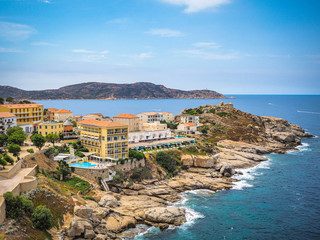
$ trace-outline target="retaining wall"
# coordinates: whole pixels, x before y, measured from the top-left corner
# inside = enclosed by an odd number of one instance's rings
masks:
[[[6,179],[8,179],[15,175],[21,168],[22,160],[21,160],[17,162],[14,166],[9,169],[1,170],[0,172],[0,176]]]

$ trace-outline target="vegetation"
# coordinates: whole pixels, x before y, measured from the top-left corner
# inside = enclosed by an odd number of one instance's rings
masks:
[[[28,151],[26,152],[33,153],[34,153],[34,150],[31,148],[26,150]]]
[[[0,97],[0,104],[4,104],[4,98]]]
[[[130,177],[133,181],[137,181],[139,182],[143,180],[144,179],[150,179],[152,178],[152,174],[151,174],[150,170],[145,167],[140,167],[138,168],[134,168],[133,172]]]
[[[34,145],[40,150],[41,150],[41,148],[45,145],[46,139],[45,137],[40,134],[37,133],[35,134],[32,136],[31,135],[31,140]]]
[[[228,116],[228,113],[226,112],[220,112],[216,114],[219,116],[222,117]]]
[[[0,134],[0,147],[3,147],[7,145],[8,141],[8,136],[5,134]]]
[[[207,134],[210,128],[209,126],[205,125],[201,128],[201,132],[204,134]]]
[[[49,158],[53,155],[55,156],[59,154],[60,153],[69,153],[69,148],[65,145],[61,146],[57,146],[51,147],[44,152],[45,155]]]
[[[164,121],[160,121],[162,122],[160,123],[167,124],[167,126],[168,128],[173,130],[176,129],[177,129],[178,124]]]
[[[116,173],[113,177],[113,183],[122,183],[127,180],[127,178],[124,174],[124,173],[120,171],[116,171]]]
[[[73,177],[73,178],[65,180],[63,182],[77,190],[81,192],[79,193],[82,193],[89,189],[91,187],[90,183],[89,183],[86,181],[82,179],[77,177]]]
[[[68,164],[64,161],[63,160],[59,161],[59,166],[57,168],[57,173],[59,174],[60,180],[65,180],[67,176],[70,176],[71,175],[71,171]]]
[[[85,155],[81,152],[89,152],[89,150],[82,145],[81,142],[82,141],[78,141],[76,142],[72,142],[71,144],[75,151],[75,156],[84,157]]]
[[[27,137],[26,133],[25,133],[21,127],[17,126],[10,128],[7,131],[8,138],[7,140],[9,144],[16,144],[20,146],[23,144]]]
[[[164,169],[168,172],[168,176],[167,177],[169,178],[173,176],[178,172],[180,163],[172,156],[168,153],[164,152],[158,152],[156,156],[156,162]]]
[[[36,207],[32,215],[31,219],[34,225],[37,229],[43,230],[47,230],[53,227],[53,216],[50,210],[44,206],[43,205],[39,205],[41,206]]]
[[[5,160],[1,154],[0,155],[0,164],[4,170],[5,168],[6,164],[7,166],[7,161]]]
[[[137,150],[129,149],[129,158],[134,159],[134,158],[138,160],[146,159],[145,158],[145,157],[144,153],[136,151]]]
[[[19,158],[19,154],[20,156],[21,149],[19,145],[15,144],[11,143],[13,144],[10,144],[7,148],[9,152],[13,154],[13,156],[17,157],[17,161]]]
[[[87,200],[96,201],[96,199],[91,196],[83,196],[83,199]]]
[[[11,164],[12,166],[14,163],[14,159],[8,155],[6,153],[5,155],[4,153],[3,158],[6,162]]]
[[[54,147],[55,142],[57,142],[61,139],[60,138],[57,134],[51,133],[47,135],[46,138],[47,141],[52,143]]]
[[[30,215],[32,212],[34,207],[32,202],[33,201],[29,200],[23,196],[15,196],[10,192],[8,192],[4,194],[4,196],[6,204],[6,216],[9,218],[17,219],[22,217],[25,214]]]
[[[7,99],[6,97],[6,102],[12,103],[14,99],[12,97],[8,97]]]

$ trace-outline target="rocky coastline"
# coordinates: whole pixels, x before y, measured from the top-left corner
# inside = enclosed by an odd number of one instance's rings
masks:
[[[313,137],[301,128],[282,119],[266,117],[262,117],[264,126],[266,127],[264,133],[266,137],[262,142],[253,144],[241,141],[223,140],[219,141],[217,145],[216,153],[212,155],[183,155],[181,160],[183,165],[188,167],[173,178],[160,180],[156,179],[149,180],[145,180],[139,183],[133,183],[126,182],[122,184],[112,185],[110,192],[101,192],[100,202],[87,201],[87,205],[75,206],[75,216],[70,223],[67,223],[63,233],[63,239],[120,239],[124,237],[128,238],[128,232],[123,236],[123,232],[129,229],[134,228],[139,224],[144,224],[165,229],[172,226],[179,226],[186,222],[186,210],[181,207],[177,207],[172,204],[181,201],[181,194],[187,191],[201,189],[206,189],[214,191],[226,189],[230,189],[237,180],[231,176],[242,173],[235,169],[251,168],[268,159],[262,155],[273,153],[285,153],[286,151],[294,149],[301,144],[301,138],[308,137]]]

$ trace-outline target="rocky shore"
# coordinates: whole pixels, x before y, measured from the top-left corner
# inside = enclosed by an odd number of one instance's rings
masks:
[[[71,222],[67,224],[63,231],[63,239],[93,239],[97,240],[108,239],[121,239],[123,231],[136,227],[138,223],[165,229],[171,226],[178,226],[186,222],[186,212],[184,208],[174,206],[173,203],[181,201],[181,194],[187,190],[206,189],[214,191],[231,188],[236,180],[231,176],[242,173],[240,169],[253,167],[262,162],[268,160],[263,155],[271,153],[284,153],[300,145],[303,137],[312,137],[300,127],[278,118],[250,115],[254,120],[256,124],[249,126],[249,129],[256,129],[257,136],[254,142],[247,140],[248,138],[238,140],[222,139],[218,141],[212,154],[202,155],[183,154],[181,160],[182,164],[188,170],[183,170],[171,179],[160,179],[144,180],[139,183],[128,182],[112,185],[110,192],[100,192],[100,202],[87,201],[87,205],[75,206],[75,215]]]

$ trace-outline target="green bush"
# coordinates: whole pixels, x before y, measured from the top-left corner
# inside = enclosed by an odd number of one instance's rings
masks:
[[[169,154],[165,152],[158,152],[156,156],[156,160],[158,164],[168,172],[168,174],[174,175],[177,171],[179,163]]]
[[[28,151],[26,152],[33,153],[34,153],[34,150],[31,148],[26,150]]]
[[[228,116],[228,113],[226,112],[220,112],[216,114],[219,116],[222,117]]]
[[[189,168],[189,166],[183,165],[181,167],[182,170],[188,170]]]
[[[120,171],[116,171],[116,173],[113,177],[113,183],[122,183],[126,181],[127,179],[127,177]]]
[[[145,157],[144,153],[136,151],[137,150],[129,149],[129,158],[133,158],[132,159],[134,158],[138,160],[146,159],[145,158]]]
[[[141,181],[144,179],[151,179],[152,177],[152,175],[148,168],[142,167],[138,167],[140,168],[134,168],[133,172],[130,177],[131,177],[132,180],[140,182]]]
[[[64,181],[64,183],[73,187],[77,190],[81,192],[79,193],[82,193],[91,187],[90,183],[89,183],[86,181],[82,179],[77,177],[74,177],[70,179]]]
[[[95,199],[91,196],[83,196],[83,199],[87,200],[96,201],[96,199]]]
[[[215,114],[216,110],[215,112],[215,109],[211,108],[213,109],[211,109],[207,112]]]
[[[34,225],[37,229],[43,230],[47,230],[53,227],[53,216],[50,210],[44,206],[43,205],[39,205],[34,211],[32,215],[31,219]]]
[[[23,196],[15,196],[10,192],[8,192],[4,194],[4,196],[6,204],[6,216],[9,218],[17,219],[23,216],[24,213],[29,214],[31,213],[33,209],[33,202],[27,199]]]
[[[3,154],[3,158],[4,160],[12,165],[14,164],[14,159],[8,155],[6,153],[4,156]]]

